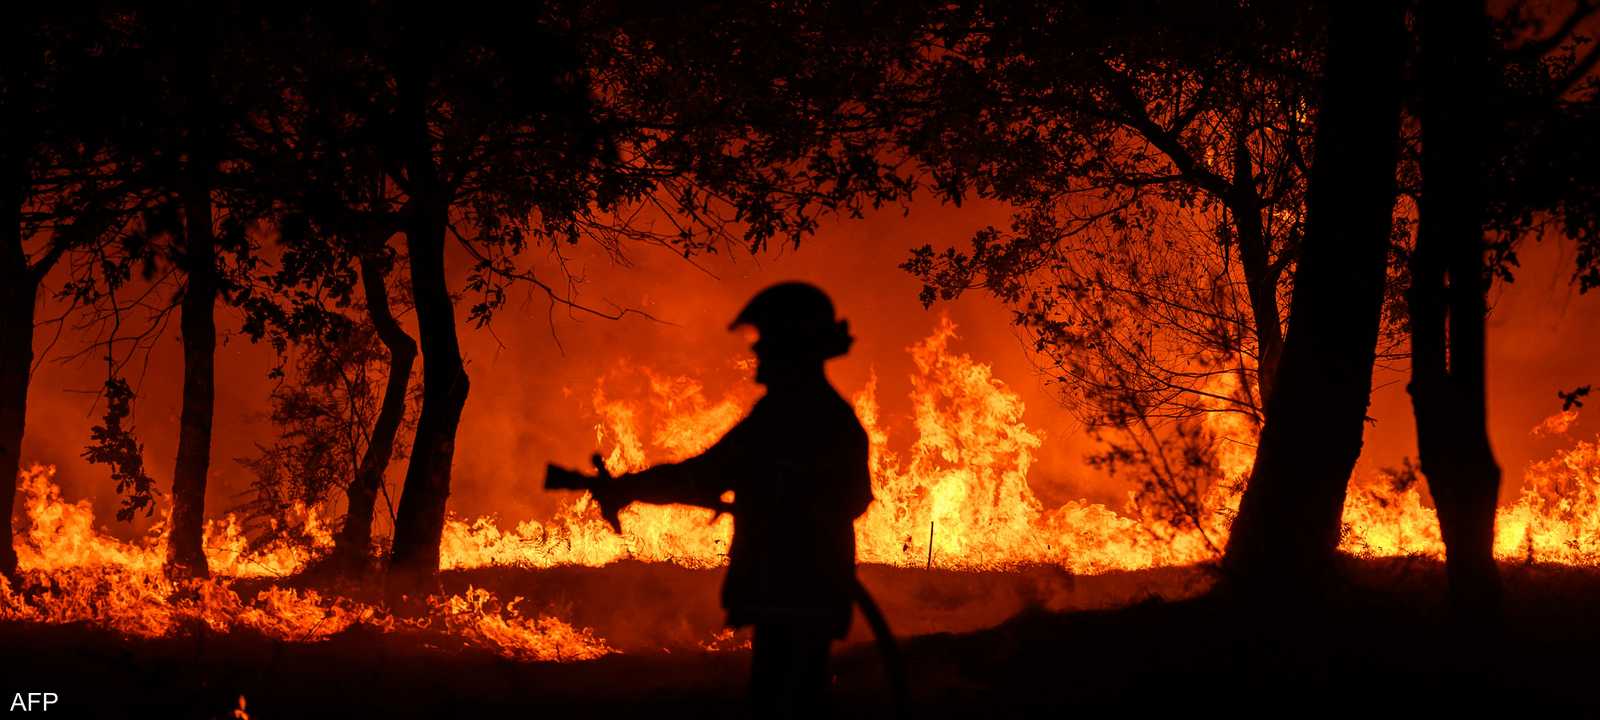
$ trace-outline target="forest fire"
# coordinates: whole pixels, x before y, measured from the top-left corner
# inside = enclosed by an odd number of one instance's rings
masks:
[[[981,362],[959,351],[955,325],[945,320],[929,338],[909,349],[917,369],[911,381],[914,418],[910,428],[885,426],[879,416],[875,381],[853,397],[854,407],[871,434],[875,503],[856,525],[862,563],[981,571],[1050,564],[1080,575],[1214,561],[1215,553],[1195,528],[1152,528],[1124,509],[1081,501],[1047,509],[1028,487],[1028,470],[1042,437],[1023,423],[1021,400]],[[426,617],[398,618],[379,605],[270,584],[247,598],[232,587],[237,580],[287,578],[333,546],[320,509],[299,507],[291,515],[300,539],[252,547],[232,514],[208,524],[205,544],[214,578],[176,583],[164,576],[161,525],[137,542],[119,541],[100,532],[87,502],[66,503],[53,481],[53,468],[34,466],[21,479],[28,533],[19,547],[25,587],[0,586],[0,619],[50,623],[87,623],[138,636],[165,636],[198,628],[217,633],[243,628],[285,641],[317,642],[361,624],[385,632],[433,630],[511,658],[525,660],[585,660],[616,652],[604,639],[550,615],[533,614],[481,587],[433,600]],[[603,524],[587,496],[576,498],[553,517],[499,530],[493,518],[451,519],[445,529],[442,564],[447,570],[503,566],[535,569],[571,565],[599,567],[624,559],[706,568],[722,565],[731,532],[731,519],[680,506],[636,506],[623,513],[621,537]],[[1600,444],[1581,440],[1570,451],[1528,467],[1520,500],[1500,510],[1495,552],[1502,560],[1579,565],[1600,565]],[[602,377],[593,393],[598,439],[612,467],[632,469],[697,453],[737,421],[752,398],[747,394],[710,399],[692,379],[663,377],[641,368],[648,396],[613,398]],[[1381,477],[1357,480],[1345,508],[1343,551],[1361,557],[1444,556],[1435,516],[1416,486]],[[1221,544],[1251,459],[1246,452],[1227,459],[1229,483],[1212,488],[1204,504],[1213,544]],[[700,643],[708,651],[740,646],[725,633]],[[1249,447],[1254,440],[1235,423],[1228,447]],[[897,432],[916,433],[901,450],[890,441]]]
[[[155,3],[94,0],[7,5],[0,76],[0,530],[0,701],[107,716],[358,716],[1014,717],[1211,712],[1369,714],[1399,688],[1429,710],[1537,699],[1595,709],[1589,648],[1600,642],[1600,426],[1594,413],[1600,253],[1600,6],[1595,0],[1011,1],[818,0],[729,3],[488,2]]]

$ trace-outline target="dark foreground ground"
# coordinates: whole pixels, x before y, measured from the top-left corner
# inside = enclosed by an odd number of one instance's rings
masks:
[[[1600,715],[1600,570],[1507,565],[1508,616],[1504,628],[1458,628],[1443,610],[1441,568],[1423,560],[1351,561],[1349,582],[1322,596],[1317,607],[1247,608],[1215,594],[1168,601],[1147,598],[1152,590],[1191,596],[1199,570],[1071,579],[1047,571],[1007,574],[924,572],[870,568],[863,575],[908,637],[903,640],[914,698],[912,718],[1162,716],[1372,717],[1512,714],[1517,717]],[[518,663],[431,637],[356,629],[318,644],[287,643],[241,633],[136,640],[85,627],[0,624],[0,692],[8,704],[16,692],[57,692],[56,717],[229,717],[242,693],[252,718],[345,717],[740,717],[747,653],[641,649],[671,636],[698,637],[704,626],[714,628],[716,574],[645,565],[596,570],[456,573],[445,584],[506,585],[548,607],[562,606],[627,651],[623,654],[580,663]],[[854,642],[836,651],[836,717],[892,717],[878,657],[869,644]],[[934,632],[937,621],[962,632]]]

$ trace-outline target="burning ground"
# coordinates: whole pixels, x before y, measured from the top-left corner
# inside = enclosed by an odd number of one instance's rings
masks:
[[[634,703],[738,713],[748,638],[722,630],[715,598],[729,522],[688,508],[635,508],[624,514],[620,538],[605,527],[586,497],[575,497],[551,517],[506,525],[490,517],[451,519],[443,545],[443,592],[418,616],[392,615],[373,588],[328,580],[313,568],[333,539],[317,508],[297,508],[273,543],[252,542],[233,515],[210,523],[205,540],[213,578],[175,583],[164,574],[160,525],[143,538],[119,539],[100,531],[90,503],[64,501],[49,467],[35,466],[23,478],[22,586],[0,589],[11,678],[58,689],[66,706],[116,712],[155,704],[200,717],[231,712],[241,694],[254,717],[298,715],[308,708],[451,715],[481,705],[587,706],[623,714]],[[1260,613],[1210,594],[1213,562],[1250,461],[1251,429],[1218,413],[1209,430],[1237,453],[1218,457],[1231,479],[1208,488],[1199,525],[1162,527],[1135,509],[1077,501],[1049,508],[1032,492],[1027,478],[1042,435],[1024,423],[1022,400],[985,365],[960,351],[956,326],[947,321],[911,349],[910,423],[891,427],[881,417],[876,380],[852,398],[872,437],[875,504],[856,525],[864,578],[907,643],[917,698],[931,713],[963,716],[996,702],[1016,713],[1039,704],[1104,706],[1137,699],[1180,704],[1243,672],[1263,699],[1310,690],[1378,696],[1364,678],[1399,671],[1423,686],[1461,682],[1440,614],[1443,580],[1437,523],[1416,485],[1399,474],[1357,479],[1345,509],[1345,540],[1353,586],[1283,622],[1306,628],[1303,645],[1264,639]],[[1559,455],[1528,467],[1520,499],[1501,508],[1497,541],[1511,598],[1505,638],[1488,691],[1570,687],[1582,665],[1563,665],[1598,628],[1570,599],[1600,591],[1600,445],[1578,439]],[[696,381],[637,368],[606,373],[590,391],[597,439],[613,468],[634,468],[695,453],[738,419],[753,396],[710,397]],[[865,628],[858,621],[838,667],[838,696],[847,708],[880,708],[886,697]],[[1539,425],[1535,433],[1567,435],[1577,417],[1568,412]],[[1587,699],[1555,691],[1552,703]]]
[[[1012,717],[1073,710],[1129,713],[1277,711],[1310,695],[1324,712],[1385,716],[1514,703],[1533,714],[1555,707],[1592,707],[1590,650],[1599,638],[1590,608],[1571,600],[1600,591],[1595,573],[1558,566],[1505,565],[1509,612],[1502,640],[1471,652],[1495,654],[1490,664],[1469,666],[1461,660],[1465,644],[1442,620],[1443,571],[1426,559],[1351,560],[1352,586],[1322,607],[1296,608],[1295,640],[1288,643],[1262,625],[1263,615],[1212,596],[1172,602],[1151,599],[1118,609],[1061,613],[1034,607],[988,630],[921,634],[904,640],[918,717]],[[479,717],[504,715],[558,717],[741,716],[748,655],[742,649],[620,652],[583,662],[516,662],[439,632],[384,633],[359,624],[317,642],[284,641],[250,629],[218,634],[197,626],[175,636],[129,637],[91,626],[6,623],[0,633],[9,653],[31,648],[7,676],[13,684],[55,689],[72,716],[227,717],[243,694],[251,717]],[[447,588],[504,581],[509,589],[565,581],[605,587],[589,598],[589,613],[626,612],[629,598],[682,590],[686,625],[711,616],[715,573],[663,566],[627,564],[596,570],[446,572]],[[887,610],[911,630],[932,599],[983,600],[1056,582],[1017,574],[892,570],[868,566],[863,575],[882,594]],[[867,644],[851,643],[835,655],[835,694],[842,717],[890,716],[878,659]],[[1086,602],[1126,598],[1184,582],[1189,572],[1170,570],[1079,578],[1063,596]]]

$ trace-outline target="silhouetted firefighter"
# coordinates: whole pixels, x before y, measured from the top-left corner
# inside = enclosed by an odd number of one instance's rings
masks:
[[[732,512],[736,524],[722,596],[729,627],[754,626],[751,686],[755,713],[760,717],[820,717],[830,679],[827,667],[831,642],[847,634],[853,604],[859,604],[878,638],[902,709],[904,685],[891,637],[880,613],[856,580],[854,521],[872,501],[868,461],[868,438],[850,406],[826,380],[824,361],[846,354],[852,342],[846,322],[836,320],[832,303],[820,289],[805,283],[780,283],[761,292],[736,316],[729,329],[752,325],[760,335],[753,348],[758,360],[755,381],[768,389],[749,415],[700,456],[612,478],[596,457],[597,477],[551,465],[546,478],[546,488],[591,489],[606,519],[617,527],[617,512],[631,502],[686,504]],[[731,491],[732,503],[722,500]]]

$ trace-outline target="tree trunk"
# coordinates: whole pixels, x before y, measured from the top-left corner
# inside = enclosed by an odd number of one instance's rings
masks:
[[[410,134],[405,156],[407,191],[414,210],[407,221],[406,236],[423,359],[423,400],[397,515],[387,588],[390,604],[397,605],[406,596],[416,598],[431,588],[438,570],[441,538],[449,489],[456,432],[468,392],[468,380],[459,350],[453,308],[444,270],[444,251],[449,199],[435,168],[426,115],[426,73],[414,68],[402,78],[401,94]]]
[[[21,227],[22,183],[18,173],[8,173],[0,202],[0,274],[0,477],[0,519],[4,532],[4,543],[0,545],[0,573],[15,580],[17,567],[12,521],[18,477],[21,469],[21,446],[25,430],[27,396],[33,359],[32,345],[37,281],[22,246]]]
[[[396,437],[405,411],[407,391],[417,350],[417,344],[396,321],[390,309],[384,271],[374,253],[364,251],[359,260],[368,318],[390,354],[390,365],[383,398],[366,450],[354,477],[347,490],[347,513],[340,533],[336,538],[333,556],[340,571],[349,574],[359,574],[370,554],[371,532],[376,500],[394,451]]]
[[[167,550],[167,571],[176,576],[209,576],[203,544],[205,496],[209,470],[215,399],[215,303],[218,292],[218,256],[213,214],[213,173],[217,166],[212,144],[214,115],[209,77],[211,58],[205,43],[205,15],[194,15],[195,27],[188,29],[193,35],[175,53],[187,105],[183,115],[187,156],[174,181],[184,217],[184,244],[181,260],[186,278],[180,306],[180,324],[184,364],[179,436],[173,478],[172,507]]]
[[[1232,192],[1226,200],[1234,222],[1240,260],[1250,301],[1258,349],[1257,388],[1258,401],[1263,408],[1267,405],[1281,358],[1283,339],[1277,291],[1277,273],[1271,269],[1271,260],[1261,216],[1262,208],[1261,198],[1256,188],[1251,159],[1245,137],[1240,136],[1235,143],[1233,176],[1231,182]]]
[[[1314,163],[1308,182],[1308,229],[1297,270],[1287,335],[1260,437],[1256,460],[1225,552],[1224,565],[1238,588],[1266,591],[1269,583],[1283,583],[1287,589],[1307,589],[1330,574],[1340,536],[1342,508],[1348,479],[1360,452],[1378,337],[1394,197],[1405,30],[1401,2],[1341,2],[1330,6],[1329,41]]]
[[[1420,467],[1430,486],[1446,547],[1450,595],[1454,609],[1469,618],[1497,614],[1500,604],[1500,583],[1493,553],[1495,516],[1501,475],[1487,432],[1485,370],[1485,319],[1487,314],[1484,225],[1486,147],[1493,144],[1495,106],[1489,99],[1489,22],[1482,2],[1429,0],[1422,8],[1422,189],[1417,247],[1411,262],[1412,286],[1408,299],[1411,320],[1412,378],[1409,387],[1416,421]]]
[[[203,548],[204,504],[209,466],[215,395],[214,368],[216,338],[214,307],[217,294],[217,258],[208,170],[201,161],[193,161],[181,193],[185,216],[185,255],[186,285],[180,306],[184,369],[179,441],[173,479],[171,526],[169,530],[167,561],[169,569],[177,573],[201,576],[209,575]]]

